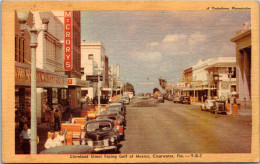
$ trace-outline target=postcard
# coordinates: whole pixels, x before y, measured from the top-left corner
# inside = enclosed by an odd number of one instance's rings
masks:
[[[3,162],[8,163],[143,163],[160,162],[164,163],[185,162],[259,162],[259,4],[255,1],[59,1],[3,1],[2,6],[2,149]]]

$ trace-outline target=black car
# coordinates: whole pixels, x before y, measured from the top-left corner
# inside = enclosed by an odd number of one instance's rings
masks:
[[[181,96],[180,99],[180,103],[185,104],[190,104],[190,97],[188,96]]]
[[[124,100],[119,100],[114,102],[110,104],[109,103],[109,107],[121,107],[122,111],[126,112],[126,105],[125,107],[124,102],[121,102]]]
[[[225,107],[225,101],[217,101],[219,100],[213,102],[213,106],[210,111],[210,112],[214,114],[215,113],[226,113],[227,111]]]
[[[86,131],[85,136],[85,144],[89,146],[93,147],[93,151],[96,152],[111,150],[117,153],[119,148],[120,136],[118,131],[114,125],[113,120],[107,119],[97,119],[99,120],[94,120],[87,122],[85,130]]]
[[[47,149],[43,150],[45,151],[40,152],[40,154],[91,154],[93,152],[93,148],[89,146],[85,145],[65,145],[67,146],[62,146],[54,147]]]
[[[126,126],[126,119],[125,118],[120,111],[116,110],[105,110],[101,112],[101,115],[105,115],[114,114],[118,115],[119,119],[121,119],[123,121],[123,125]]]

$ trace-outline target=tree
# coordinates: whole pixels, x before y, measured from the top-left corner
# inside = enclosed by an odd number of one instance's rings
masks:
[[[127,92],[133,92],[134,96],[135,95],[135,91],[133,85],[129,83],[126,83],[124,86],[124,91]]]
[[[165,90],[167,83],[167,81],[165,79],[159,78],[159,83],[163,90]]]
[[[157,88],[154,88],[153,91],[154,94],[156,91],[161,91]]]

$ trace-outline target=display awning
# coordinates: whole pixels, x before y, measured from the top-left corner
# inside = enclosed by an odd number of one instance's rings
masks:
[[[87,81],[82,80],[77,78],[68,78],[68,86],[75,86],[84,87],[88,87],[89,86],[89,82]]]
[[[67,77],[66,75],[62,75],[58,73],[45,70],[37,68],[36,71],[36,83],[37,87],[42,88],[68,88],[67,83]],[[16,61],[15,66],[15,85],[18,86],[26,86],[30,87],[31,85],[31,67],[32,66],[21,63],[17,63]]]

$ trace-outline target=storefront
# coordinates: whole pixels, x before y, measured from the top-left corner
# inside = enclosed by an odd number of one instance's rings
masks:
[[[62,102],[62,100],[66,98],[64,94],[62,94],[68,86],[67,85],[67,76],[52,72],[41,69],[37,69],[36,75],[37,91],[37,120],[39,123],[42,119],[43,113],[43,106],[47,101],[51,108],[57,104]],[[28,65],[21,63],[15,63],[15,107],[18,109],[24,109],[27,104],[30,106],[31,92],[31,69],[30,65]]]
[[[87,88],[89,86],[89,82],[82,80],[81,80],[77,78],[68,78],[68,90],[67,95],[68,105],[70,109],[76,108],[80,108],[81,107],[81,103],[80,99],[85,97],[81,92],[81,88]]]

